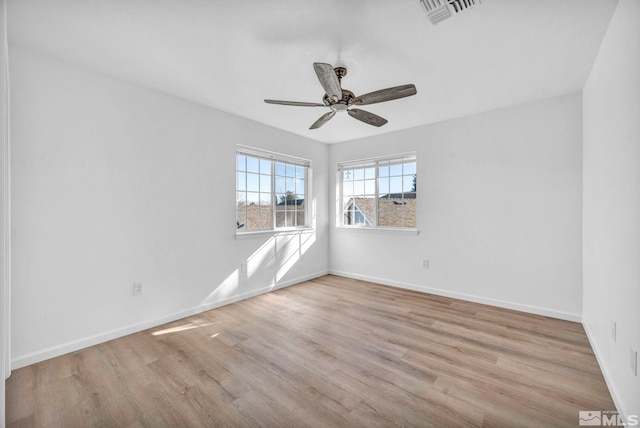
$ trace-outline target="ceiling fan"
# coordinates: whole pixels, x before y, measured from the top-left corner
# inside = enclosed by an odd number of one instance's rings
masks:
[[[314,69],[325,92],[322,103],[287,101],[265,99],[265,103],[295,106],[314,107],[328,107],[332,110],[323,115],[308,128],[315,129],[319,128],[329,121],[338,111],[346,111],[350,116],[370,125],[379,127],[387,123],[386,119],[366,111],[354,108],[356,106],[378,103],[411,96],[417,93],[416,87],[412,84],[392,87],[372,92],[356,97],[354,93],[341,87],[341,80],[347,73],[347,69],[343,67],[334,67],[326,63],[313,63]]]

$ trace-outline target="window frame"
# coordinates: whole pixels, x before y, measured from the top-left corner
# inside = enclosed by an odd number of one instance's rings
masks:
[[[415,224],[410,226],[387,226],[379,224],[380,210],[380,167],[410,163],[415,163],[415,172],[412,174],[402,174],[399,176],[403,178],[411,175],[417,177],[418,172],[417,157],[416,152],[405,153],[355,160],[338,162],[336,175],[339,206],[338,218],[336,220],[336,227],[351,230],[363,229],[387,231],[402,231],[417,232],[417,203],[415,208]],[[350,211],[345,209],[345,197],[344,185],[345,181],[344,176],[344,172],[352,170],[363,170],[371,168],[375,171],[374,177],[370,178],[374,183],[375,188],[373,192],[374,206],[372,211],[375,213],[375,219],[371,219],[367,218],[369,224],[347,224],[345,221],[345,215]],[[389,188],[388,195],[392,195],[391,188]],[[414,195],[417,202],[417,188]],[[363,196],[369,194],[364,191]],[[353,198],[358,196],[352,194]],[[403,194],[408,192],[401,191]]]
[[[235,183],[236,205],[234,209],[236,214],[236,236],[245,235],[272,233],[282,231],[292,231],[310,229],[311,225],[310,186],[312,168],[310,160],[274,152],[238,145],[235,152]],[[258,195],[270,194],[270,224],[268,228],[260,228],[250,229],[237,227],[240,222],[238,205],[240,193],[245,193],[245,204],[247,193],[257,193],[249,191],[246,177],[244,189],[239,189],[239,173],[250,174],[245,166],[244,170],[239,169],[239,156],[257,159],[261,166],[261,161],[270,161],[270,169],[269,173],[270,187],[269,192],[262,192],[258,189]],[[278,211],[287,213],[287,209],[278,209],[278,202],[276,184],[277,177],[289,178],[287,172],[284,176],[276,175],[276,163],[280,163],[297,168],[302,168],[304,172],[302,215],[304,225],[297,224],[290,226],[277,226]],[[295,200],[294,218],[298,220],[298,199]],[[258,176],[268,176],[259,169]],[[291,179],[298,180],[295,172]],[[285,195],[289,191],[285,188]],[[285,214],[285,221],[289,217]],[[293,185],[298,186],[295,180]]]

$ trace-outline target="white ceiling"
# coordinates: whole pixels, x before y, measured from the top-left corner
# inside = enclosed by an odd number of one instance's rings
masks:
[[[10,43],[52,54],[111,75],[319,141],[333,143],[380,134],[582,90],[618,0],[482,0],[482,5],[432,26],[416,0],[270,0],[7,0]],[[322,62],[348,67],[348,74],[341,83],[357,95],[392,86],[414,83],[419,93],[415,96],[362,108],[390,120],[381,129],[370,126],[341,113],[319,130],[308,130],[309,125],[328,110],[324,107],[295,107],[264,104],[264,98],[299,101],[321,102],[323,92],[311,63]]]

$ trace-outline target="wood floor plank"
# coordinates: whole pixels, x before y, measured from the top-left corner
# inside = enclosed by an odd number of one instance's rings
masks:
[[[583,328],[580,324],[351,279],[328,275],[13,371],[6,383],[7,427],[277,427],[377,427],[400,426],[432,427],[577,426],[578,410],[616,410]]]

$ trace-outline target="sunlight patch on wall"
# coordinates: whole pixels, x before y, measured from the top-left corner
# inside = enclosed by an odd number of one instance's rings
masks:
[[[201,305],[205,305],[213,303],[218,301],[226,297],[234,295],[239,286],[240,282],[240,275],[239,269],[236,269],[209,294],[201,303]]]
[[[210,293],[200,304],[204,305],[211,305],[229,298],[245,295],[239,298],[247,298],[246,294],[268,291],[274,289],[292,269],[304,260],[305,255],[317,240],[315,229],[305,229],[303,230],[291,230],[276,232],[264,242],[246,259],[246,263],[240,263],[242,267],[233,271],[229,276],[216,287]]]

